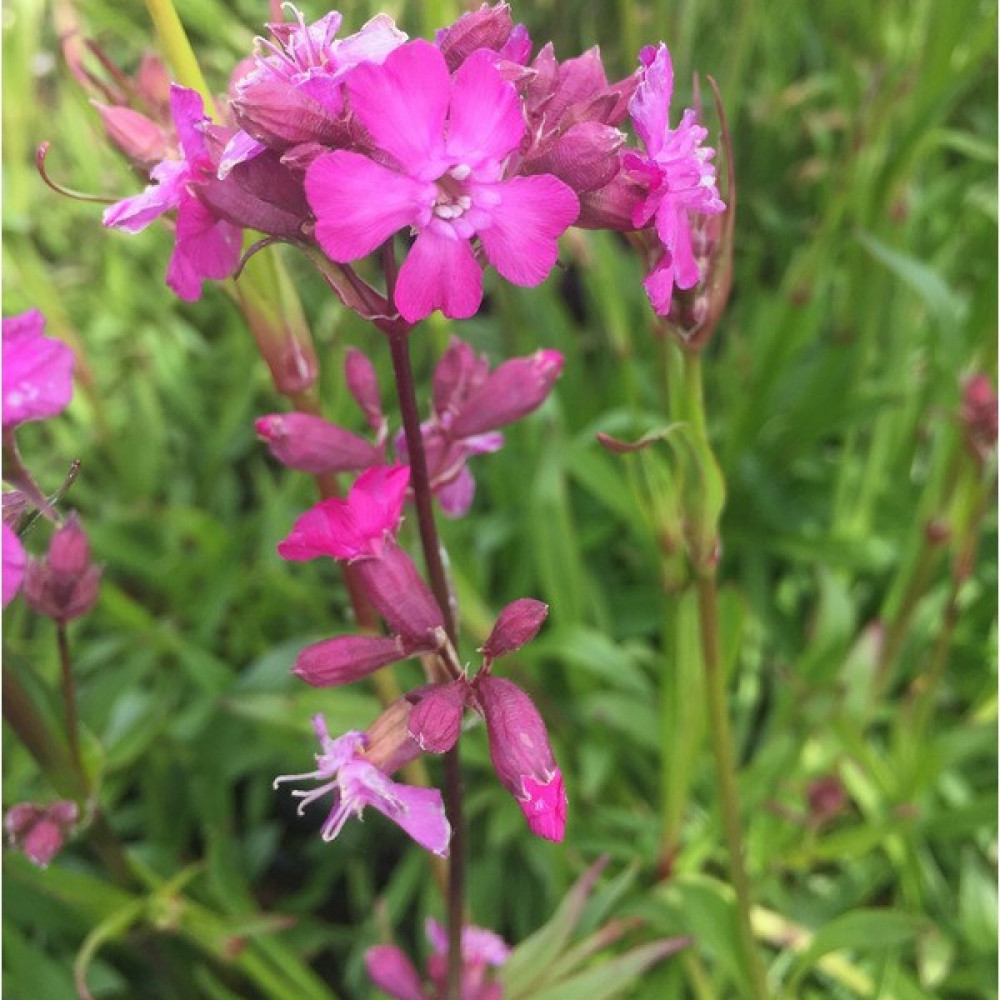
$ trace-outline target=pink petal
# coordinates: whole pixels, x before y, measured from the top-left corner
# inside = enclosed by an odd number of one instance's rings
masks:
[[[476,313],[482,300],[482,274],[467,240],[458,238],[450,232],[446,235],[440,232],[433,225],[421,231],[400,270],[396,287],[395,304],[401,315],[410,323],[415,323],[439,308],[448,318],[468,318]]]
[[[369,975],[375,987],[397,1000],[427,1000],[418,975],[412,964],[400,949],[391,945],[379,945],[368,949],[365,953],[365,963]]]
[[[640,71],[641,79],[629,104],[629,109],[637,132],[651,156],[655,157],[662,147],[669,127],[669,110],[673,88],[673,73],[671,57],[665,44],[661,43],[657,48],[647,47],[639,56],[645,68]]]
[[[424,40],[415,40],[395,49],[381,66],[362,64],[351,73],[347,81],[351,106],[356,116],[371,134],[376,144],[395,158],[403,169],[423,179],[433,180],[441,174],[444,145],[444,125],[448,107],[450,79],[445,61],[438,49]]]
[[[392,18],[387,14],[379,13],[366,22],[358,32],[334,43],[336,58],[340,69],[365,62],[380,64],[384,62],[388,55],[407,41],[408,36],[397,28]]]
[[[451,832],[450,825],[446,817],[441,794],[437,789],[410,786],[385,780],[388,794],[372,794],[368,796],[367,804],[378,810],[402,828],[409,836],[426,849],[441,856],[447,856]]]
[[[222,280],[236,271],[241,255],[241,230],[230,223],[220,220],[193,195],[183,193],[178,212],[176,242],[167,270],[167,283],[182,300],[195,301],[200,297],[202,279]]]
[[[70,348],[60,340],[43,336],[44,318],[38,310],[31,311],[4,319],[2,325],[2,426],[6,428],[31,420],[42,419],[56,415],[67,406],[72,396],[74,356]]]
[[[348,262],[366,256],[397,231],[416,222],[419,215],[433,205],[435,194],[434,187],[380,165],[359,154],[341,150],[316,158],[306,171],[305,190],[309,203],[317,218],[316,237],[327,256],[333,261]]]
[[[468,468],[463,465],[455,478],[449,483],[440,487],[435,491],[440,508],[445,515],[451,518],[463,517],[470,508],[474,498],[476,486],[475,480]]]
[[[25,568],[26,556],[24,549],[17,535],[7,523],[3,521],[2,528],[2,604],[5,608],[17,593],[22,583]]]
[[[217,176],[219,180],[224,180],[235,166],[253,159],[266,149],[264,145],[256,140],[245,131],[239,130],[232,137],[224,148],[217,170]]]
[[[668,253],[644,281],[643,285],[654,311],[659,315],[666,316],[669,312],[672,299],[674,284],[674,269]]]
[[[481,48],[469,57],[456,72],[452,82],[447,151],[460,162],[474,166],[488,159],[501,160],[518,145],[525,132],[525,123],[519,98],[513,85],[502,78],[495,65],[496,54]]]
[[[536,835],[555,842],[560,842],[564,839],[567,809],[567,800],[561,773],[557,767],[554,773],[547,781],[541,782],[530,776],[524,779],[524,791],[526,798],[517,801],[528,822],[529,827]]]
[[[475,186],[491,188],[500,202],[491,210],[493,224],[479,233],[487,258],[504,278],[519,286],[535,286],[545,279],[558,257],[558,238],[579,215],[579,202],[576,195],[567,185],[549,174],[517,178],[497,184]]]
[[[349,502],[356,511],[359,525],[366,531],[373,534],[394,533],[400,522],[410,480],[410,471],[407,465],[377,466],[360,475],[349,492]]]
[[[186,160],[193,162],[207,155],[205,138],[203,134],[196,126],[207,119],[202,98],[199,92],[171,83],[170,94],[170,103],[171,113]]]
[[[153,169],[151,176],[156,183],[147,187],[142,193],[119,201],[105,210],[102,220],[104,226],[121,229],[130,233],[139,232],[164,213],[175,208],[179,205],[189,170],[187,164],[179,160],[164,160]]]

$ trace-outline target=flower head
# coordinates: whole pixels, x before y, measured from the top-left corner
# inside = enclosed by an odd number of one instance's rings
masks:
[[[488,261],[511,283],[529,286],[542,282],[557,260],[557,238],[576,218],[580,204],[571,189],[552,175],[504,178],[505,161],[525,135],[525,123],[517,92],[501,75],[489,50],[473,52],[451,77],[443,54],[432,44],[417,39],[394,50],[381,66],[362,64],[348,77],[347,88],[354,115],[369,133],[380,162],[352,151],[338,150],[315,158],[306,173],[306,193],[317,219],[316,238],[329,259],[345,264],[366,256],[402,228],[412,228],[418,235],[398,274],[394,303],[405,320],[415,322],[437,309],[454,318],[468,318],[478,310],[482,297],[482,275],[470,241],[477,236]]]
[[[646,182],[648,193],[634,210],[633,224],[640,229],[653,220],[662,251],[659,260],[644,284],[654,309],[662,316],[669,312],[674,286],[687,290],[697,284],[699,272],[691,243],[690,213],[717,214],[726,210],[716,187],[715,169],[710,161],[715,151],[702,146],[708,131],[699,124],[695,110],[686,110],[677,129],[670,129],[669,112],[673,89],[673,68],[668,48],[662,43],[657,47],[648,46],[640,54],[640,81],[629,104],[629,110],[637,132],[645,146],[645,156],[632,152],[623,158],[626,168]]]
[[[68,405],[73,391],[72,378],[74,359],[71,349],[59,340],[43,336],[45,320],[39,310],[34,309],[2,320],[2,424],[4,430],[28,421],[43,419],[56,415]]]
[[[278,551],[284,559],[299,561],[326,555],[341,560],[350,560],[381,557],[387,539],[393,538],[400,522],[410,475],[409,466],[379,466],[369,469],[360,475],[350,490],[347,499],[333,498],[322,501],[299,518],[287,538],[279,544]]]
[[[317,767],[312,773],[278,776],[274,786],[287,781],[314,780],[321,783],[311,790],[294,790],[293,795],[301,800],[297,811],[301,814],[306,806],[328,794],[333,796],[333,805],[322,827],[322,838],[328,842],[335,838],[352,815],[361,818],[364,808],[371,806],[396,823],[423,848],[442,856],[447,856],[451,830],[445,814],[440,792],[435,789],[413,787],[394,782],[381,770],[364,757],[368,739],[363,732],[351,731],[335,740],[330,737],[323,718],[318,715],[312,721],[322,749],[316,756]]]
[[[154,183],[141,194],[125,199],[108,208],[103,217],[104,225],[136,234],[169,210],[177,210],[176,242],[167,270],[167,283],[181,299],[192,301],[200,297],[202,278],[223,279],[235,272],[241,253],[241,233],[238,227],[219,217],[199,200],[195,192],[199,184],[205,184],[214,178],[216,170],[204,134],[204,128],[208,121],[201,96],[197,92],[174,84],[170,91],[170,107],[179,143],[180,158],[165,158],[152,168],[150,176]]]

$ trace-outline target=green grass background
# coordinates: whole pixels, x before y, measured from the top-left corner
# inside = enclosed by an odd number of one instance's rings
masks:
[[[893,619],[930,517],[961,517],[938,502],[950,457],[962,451],[956,419],[962,376],[997,365],[996,3],[975,0],[808,3],[801,0],[539,0],[514,6],[537,42],[552,37],[562,58],[598,42],[613,78],[629,73],[640,45],[663,38],[673,50],[680,116],[695,70],[717,78],[730,119],[740,194],[732,304],[704,359],[710,427],[728,483],[721,579],[751,876],[776,996],[983,1000],[996,992],[996,522],[991,499],[971,578],[952,596],[946,551],[934,562],[906,628],[887,695],[872,698],[872,621]],[[68,502],[80,511],[106,576],[96,611],[71,629],[87,753],[110,824],[147,875],[147,889],[131,895],[109,885],[82,838],[43,873],[8,851],[4,858],[4,990],[24,1000],[74,997],[72,962],[85,937],[98,949],[87,976],[95,998],[368,997],[361,955],[387,925],[414,954],[422,951],[422,917],[442,911],[424,856],[379,816],[349,826],[332,846],[317,837],[321,810],[300,820],[272,776],[306,769],[313,755],[308,716],[321,709],[335,732],[369,722],[378,704],[366,686],[313,692],[288,674],[301,644],[351,627],[333,564],[284,564],[274,546],[313,497],[311,482],[276,466],[253,437],[253,417],[281,408],[239,315],[217,287],[192,306],[177,302],[162,282],[172,237],[159,226],[135,238],[101,229],[100,206],[67,201],[44,187],[33,168],[34,147],[51,140],[50,171],[74,188],[120,198],[142,183],[103,142],[97,117],[61,62],[53,19],[67,4],[12,0],[3,4],[3,314],[37,306],[79,353],[81,379],[67,415],[23,430],[20,449],[47,489],[58,486],[72,457],[83,462]],[[662,484],[666,460],[611,457],[596,445],[595,430],[628,435],[662,421],[665,348],[652,329],[638,262],[606,233],[568,239],[564,269],[535,291],[489,284],[489,310],[463,325],[434,318],[412,337],[421,383],[454,331],[496,360],[545,346],[564,351],[567,367],[550,404],[509,432],[507,448],[473,463],[480,490],[471,516],[442,526],[461,604],[465,656],[470,658],[503,603],[530,594],[552,605],[543,636],[508,666],[546,715],[572,803],[567,839],[561,848],[529,838],[517,808],[492,776],[481,728],[463,740],[470,836],[470,914],[516,943],[546,920],[581,869],[603,851],[612,857],[603,914],[641,919],[629,941],[692,933],[692,954],[647,973],[631,989],[635,998],[740,997],[742,990],[688,601],[665,594],[645,483]],[[389,360],[376,335],[339,308],[302,258],[287,254],[319,347],[327,415],[361,429],[340,377],[345,347],[361,345],[376,359],[389,398]],[[268,15],[264,3],[177,0],[210,84],[219,91]],[[54,629],[16,602],[4,614],[4,662],[55,725],[61,717]],[[82,0],[75,7],[90,33],[127,69],[153,41],[144,5]],[[912,684],[927,668],[951,595],[959,612],[929,730],[914,740],[908,712]],[[53,795],[35,764],[4,726],[4,804]],[[847,789],[845,809],[819,829],[804,821],[810,783],[833,774]],[[386,3],[410,35],[427,34],[459,13],[457,2]],[[657,879],[664,823],[672,823],[681,844],[670,879]],[[344,2],[346,32],[380,8]],[[833,953],[852,970],[847,979],[816,963]],[[788,928],[818,936],[796,956]],[[42,527],[25,540],[39,552]]]

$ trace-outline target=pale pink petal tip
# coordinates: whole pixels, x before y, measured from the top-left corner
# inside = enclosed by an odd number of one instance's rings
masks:
[[[7,606],[20,589],[25,571],[26,555],[23,547],[17,535],[7,523],[3,521],[2,526],[2,603],[3,607]]]
[[[427,1000],[418,973],[404,953],[397,947],[390,945],[378,945],[366,950],[364,958],[369,977],[377,988],[397,1000]]]
[[[526,798],[518,800],[530,828],[536,835],[555,842],[560,842],[564,839],[567,809],[567,800],[561,773],[557,767],[547,782],[541,783],[531,776],[525,776],[523,783]]]

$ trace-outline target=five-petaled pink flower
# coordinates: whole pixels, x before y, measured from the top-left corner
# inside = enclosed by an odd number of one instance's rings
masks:
[[[43,336],[45,319],[37,309],[2,319],[2,426],[5,431],[24,422],[52,417],[62,411],[69,403],[73,389],[72,378],[74,359],[71,349],[59,340]]]
[[[647,46],[640,54],[640,81],[628,107],[636,129],[646,148],[646,156],[630,152],[623,159],[625,167],[648,185],[648,193],[634,210],[633,225],[642,229],[655,217],[656,233],[662,245],[662,256],[643,284],[655,311],[662,316],[669,312],[674,286],[684,289],[694,288],[700,277],[691,244],[690,213],[715,214],[726,210],[717,190],[714,165],[710,161],[715,151],[701,145],[708,131],[699,124],[695,110],[686,109],[677,130],[669,127],[669,112],[673,89],[672,63],[667,47],[662,43],[657,47]]]
[[[174,84],[170,92],[171,111],[180,144],[182,158],[165,158],[152,169],[150,176],[155,183],[140,194],[120,201],[106,210],[103,219],[104,225],[134,233],[139,232],[164,213],[177,208],[176,243],[167,270],[167,283],[180,298],[190,302],[200,297],[202,278],[223,279],[235,273],[241,254],[241,232],[239,227],[219,218],[199,200],[194,192],[198,185],[213,180],[216,172],[202,128],[208,121],[201,96],[197,92]]]
[[[333,805],[322,828],[323,840],[330,841],[335,838],[352,815],[360,818],[366,806],[374,808],[397,824],[422,847],[441,856],[447,856],[451,829],[446,817],[440,792],[435,789],[413,787],[394,782],[363,755],[368,738],[360,731],[351,731],[335,740],[330,737],[322,716],[316,715],[313,724],[323,752],[316,755],[317,768],[312,772],[277,777],[273,785],[295,780],[315,780],[322,783],[311,790],[296,790],[291,794],[300,799],[298,810],[300,814],[309,804],[329,793],[333,795]]]
[[[395,49],[380,67],[366,63],[354,69],[346,84],[354,115],[370,134],[380,161],[343,149],[319,156],[308,168],[305,183],[307,197],[317,219],[316,238],[329,258],[342,264],[365,257],[400,229],[411,227],[418,235],[399,271],[394,302],[403,319],[413,324],[436,309],[453,318],[468,318],[478,310],[482,297],[482,273],[470,240],[477,236],[486,258],[506,280],[529,287],[543,281],[557,260],[557,238],[579,215],[579,199],[565,183],[550,175],[504,178],[506,160],[523,139],[526,127],[517,91],[495,67],[496,54],[484,49],[470,55],[451,78],[443,54],[427,41],[417,40]]]
[[[345,560],[380,557],[387,539],[392,538],[399,525],[409,480],[409,466],[377,466],[361,474],[350,489],[347,499],[331,498],[319,503],[298,518],[289,535],[278,547],[279,554],[287,560],[302,561],[324,556]]]

